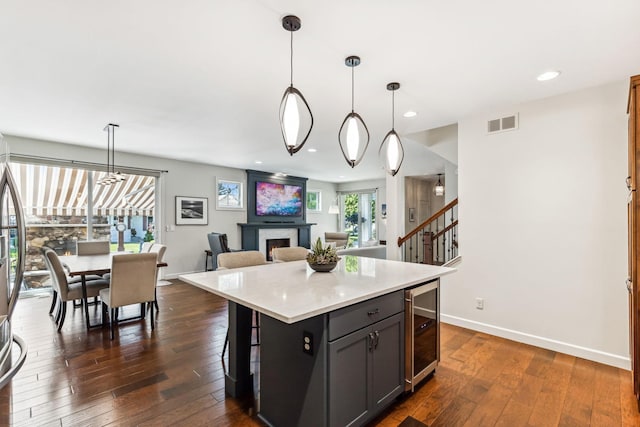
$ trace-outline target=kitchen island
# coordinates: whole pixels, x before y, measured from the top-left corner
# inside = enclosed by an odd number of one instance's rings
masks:
[[[272,426],[310,425],[327,426],[365,423],[377,414],[404,390],[404,303],[403,290],[434,280],[455,270],[450,268],[344,255],[334,271],[327,273],[313,272],[304,261],[280,263],[229,270],[180,275],[181,280],[223,297],[229,301],[229,365],[225,388],[231,396],[237,397],[251,392],[253,385],[250,367],[251,310],[261,313],[260,384],[260,402],[259,417]]]

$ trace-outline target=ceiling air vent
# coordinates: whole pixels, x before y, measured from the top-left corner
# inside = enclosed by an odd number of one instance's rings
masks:
[[[487,123],[487,129],[488,133],[494,133],[518,129],[518,113],[508,116],[501,118],[489,120]]]

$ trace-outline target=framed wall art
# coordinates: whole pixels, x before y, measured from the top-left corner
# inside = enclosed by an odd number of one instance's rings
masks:
[[[216,209],[221,210],[239,210],[244,209],[244,203],[243,186],[242,182],[228,180],[220,178],[216,178]]]
[[[176,196],[176,225],[208,225],[208,199],[199,197]]]

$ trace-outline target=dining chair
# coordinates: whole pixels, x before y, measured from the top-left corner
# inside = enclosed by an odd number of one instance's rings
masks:
[[[343,232],[325,232],[325,243],[329,243],[334,242],[336,249],[340,249],[345,248],[348,246],[349,233]]]
[[[265,255],[261,252],[253,250],[255,251],[228,252],[219,254],[217,260],[218,270],[222,270],[238,268],[259,265],[263,265],[267,263]],[[259,330],[260,326],[259,319],[259,314],[254,310],[252,310],[254,319],[255,326],[252,326],[252,329],[256,329],[256,343],[251,346],[260,345],[260,339]],[[229,342],[229,328],[227,328],[224,345],[223,346],[222,357],[223,359]]]
[[[157,261],[158,263],[163,261],[164,255],[166,251],[166,245],[161,244],[157,243],[154,243],[150,248],[149,252],[152,253],[156,253],[157,255]],[[158,291],[154,290],[155,295],[154,304],[156,310],[160,310],[157,302],[157,292]],[[157,285],[158,275],[159,269],[156,269],[156,283]]]
[[[223,253],[234,252],[238,252],[242,250],[232,249],[228,247],[227,235],[223,233],[212,232],[207,234],[207,236],[211,251],[212,255],[212,270],[217,270],[218,266],[217,258],[219,254]]]
[[[108,288],[102,289],[99,293],[103,305],[102,316],[103,325],[107,324],[105,319],[108,315],[111,340],[114,340],[114,322],[116,326],[119,321],[116,315],[117,308],[140,303],[140,318],[145,319],[146,304],[154,302],[155,294],[155,282],[157,266],[157,253],[139,253],[137,254],[119,254],[113,256],[111,268],[111,280]],[[151,310],[151,329],[154,330],[154,310]],[[130,320],[134,318],[129,318],[124,320]]]
[[[272,251],[272,258],[274,262],[286,262],[302,260],[306,260],[309,250],[306,248],[297,246],[295,247],[284,247],[274,248]]]
[[[140,253],[146,253],[150,252],[151,247],[155,244],[152,242],[143,242],[140,248]]]
[[[45,257],[45,262],[51,274],[52,286],[57,297],[59,299],[58,310],[55,317],[56,322],[58,325],[58,332],[62,329],[66,315],[67,302],[74,300],[83,300],[82,285],[81,281],[77,280],[72,281],[68,278],[61,262],[58,256],[54,250],[47,248],[44,253]],[[109,287],[109,282],[97,276],[88,276],[86,279],[86,287],[87,297],[95,297],[99,295],[101,290]],[[50,314],[53,312],[53,302],[50,310]]]
[[[110,241],[76,241],[76,255],[91,255],[110,254]]]

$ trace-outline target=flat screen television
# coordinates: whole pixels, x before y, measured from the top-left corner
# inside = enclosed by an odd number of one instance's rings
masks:
[[[290,217],[297,217],[302,216],[303,208],[303,203],[302,198],[303,190],[302,186],[268,182],[256,181],[256,216],[263,217],[269,216]]]

